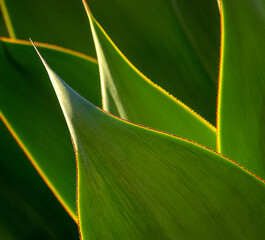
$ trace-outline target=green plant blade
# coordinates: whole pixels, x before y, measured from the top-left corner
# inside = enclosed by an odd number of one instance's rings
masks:
[[[103,103],[103,109],[117,116],[135,123],[144,125],[156,129],[175,134],[181,137],[197,142],[214,149],[216,145],[216,132],[214,127],[181,102],[170,95],[158,86],[154,84],[137,70],[121,53],[94,18],[86,5],[86,9],[88,14],[95,43],[97,53],[99,62],[102,89]]]
[[[10,240],[49,239],[53,240],[78,239],[78,229],[75,223],[65,211],[35,170],[10,134],[2,122],[0,120],[0,153],[1,151],[0,166],[0,226],[1,240]]]
[[[1,19],[2,28],[1,32],[1,36],[7,37],[16,38],[12,24],[10,19],[9,14],[6,8],[5,1],[3,0],[0,1]]]
[[[215,124],[216,114],[216,90],[218,75],[218,68],[220,37],[220,17],[216,0],[191,0],[187,1],[179,0],[158,0],[154,1],[146,0],[86,0],[94,16],[125,55],[141,72],[157,84],[165,89],[189,106],[213,124]]]
[[[37,169],[41,172],[43,177],[46,178],[49,185],[71,215],[76,219],[76,180],[75,161],[71,142],[69,139],[69,133],[55,95],[52,88],[46,78],[45,71],[41,63],[36,60],[36,54],[32,46],[29,42],[24,42],[18,41],[13,43],[8,40],[4,40],[0,42],[0,75],[1,79],[0,84],[0,110],[6,123],[17,137],[21,145],[28,154]],[[82,55],[78,54],[71,54],[66,51],[60,51],[56,48],[45,45],[47,47],[40,47],[42,51],[53,64],[60,73],[74,85],[76,89],[89,98],[94,103],[100,106],[101,102],[100,85],[98,71],[98,65]]]
[[[51,0],[39,1],[25,0],[21,1],[5,0],[0,0],[5,3],[5,4],[10,20],[16,38],[28,40],[29,36],[36,41],[54,44],[88,54],[92,56],[95,56],[94,44],[90,33],[85,24],[86,22],[86,15],[83,9],[82,2],[77,0],[76,1],[68,0]]]
[[[0,36],[8,37],[9,36],[8,31],[6,27],[6,24],[5,24],[3,16],[1,10],[1,6],[0,9]]]
[[[203,147],[166,134],[135,125],[108,114],[87,101],[74,91],[50,69],[46,62],[42,59],[53,85],[68,125],[76,149],[78,165],[78,203],[81,232],[83,239],[248,239],[262,239],[265,233],[264,224],[265,219],[264,210],[265,186],[263,182],[231,161]]]
[[[263,43],[265,34],[265,23],[263,20],[265,16],[265,8],[264,1],[257,0],[251,1],[236,1],[222,0],[222,18],[223,30],[221,70],[220,81],[218,115],[218,139],[219,151],[223,154],[233,159],[249,169],[263,178],[265,178],[265,150],[264,152],[265,134],[264,122],[265,120],[264,108],[265,100],[265,84],[264,79],[265,75],[264,60],[265,51],[263,47]]]

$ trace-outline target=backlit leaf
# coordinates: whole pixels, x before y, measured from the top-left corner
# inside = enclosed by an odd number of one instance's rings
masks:
[[[81,232],[84,239],[248,239],[262,239],[265,233],[264,224],[265,219],[264,210],[265,186],[263,182],[231,161],[205,148],[172,136],[137,126],[108,114],[87,101],[74,91],[50,69],[46,62],[42,59],[47,70],[60,103],[75,145],[78,164],[78,204]]]
[[[220,17],[216,0],[136,0],[86,0],[95,17],[118,47],[133,64],[150,79],[185,103],[213,124],[215,124],[216,112],[216,88],[218,76],[218,66],[220,42]]]
[[[28,152],[31,159],[35,166],[47,180],[51,188],[72,216],[76,219],[76,202],[75,198],[76,178],[75,163],[73,150],[66,124],[52,88],[46,78],[45,71],[41,63],[36,60],[36,54],[31,44],[19,41],[15,42],[6,39],[0,42],[0,110],[5,121],[21,143],[21,146]],[[100,87],[97,64],[87,57],[76,53],[69,53],[69,51],[59,51],[58,48],[45,45],[47,47],[40,47],[42,51],[52,63],[57,70],[79,91],[90,99],[94,103],[100,106],[101,102]]]
[[[265,178],[265,130],[264,126],[265,116],[265,79],[264,56],[265,52],[264,48],[265,28],[265,2],[262,0],[246,0],[242,1],[228,0],[222,0],[222,15],[223,33],[222,56],[219,96],[218,131],[218,143],[220,152],[233,159],[246,167],[263,178]]]
[[[181,102],[170,95],[162,89],[153,83],[137,70],[124,56],[114,44],[94,18],[86,5],[86,9],[89,17],[94,39],[99,62],[102,89],[103,103],[103,109],[109,112],[124,119],[156,129],[175,134],[181,137],[198,142],[215,150],[216,140],[215,128],[189,108]]]

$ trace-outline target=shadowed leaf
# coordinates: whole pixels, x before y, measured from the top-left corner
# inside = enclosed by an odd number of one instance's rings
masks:
[[[78,229],[75,223],[65,211],[38,174],[10,134],[0,119],[0,151],[1,153],[0,164],[0,230],[1,240],[10,240],[49,239],[53,240],[78,239]]]
[[[57,45],[79,51],[90,55],[95,56],[94,44],[89,30],[85,24],[86,22],[86,17],[81,0],[51,0],[39,1],[25,0],[21,1],[5,0],[1,0],[5,2],[7,12],[8,12],[14,33],[18,39],[27,39],[30,37],[36,41],[44,42]]]
[[[0,36],[8,37],[9,36],[8,31],[6,27],[6,25],[4,21],[3,14],[2,16],[1,7],[0,10]]]

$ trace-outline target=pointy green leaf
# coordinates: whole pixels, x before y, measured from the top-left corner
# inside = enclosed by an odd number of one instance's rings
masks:
[[[4,3],[6,7],[5,10],[9,17],[10,27],[14,31],[14,36],[9,37],[28,40],[29,36],[36,41],[54,44],[88,54],[92,56],[95,56],[94,44],[89,30],[86,25],[86,17],[81,0],[52,0],[38,1],[26,0],[20,1],[6,0],[2,0],[0,5]]]
[[[72,145],[69,139],[69,134],[64,119],[52,88],[46,78],[45,71],[41,63],[36,60],[36,54],[31,44],[23,42],[13,43],[7,40],[0,41],[0,109],[6,121],[23,146],[28,152],[36,166],[48,180],[50,185],[73,217],[75,218],[76,212],[75,194],[76,190],[76,177],[75,162]],[[48,47],[40,47],[43,53],[60,73],[73,84],[78,91],[80,91],[94,103],[100,106],[101,101],[100,86],[97,63],[91,61],[86,57],[79,54],[71,54],[66,51],[61,51]]]
[[[88,14],[94,39],[99,62],[101,81],[102,86],[103,106],[104,110],[109,112],[124,119],[153,128],[175,134],[181,137],[195,141],[214,149],[216,144],[216,135],[215,128],[181,102],[170,95],[162,89],[153,83],[138,71],[121,53],[94,18],[87,7]]]
[[[265,186],[263,182],[231,161],[205,148],[178,138],[135,125],[108,114],[87,101],[74,91],[50,69],[46,62],[42,59],[50,77],[68,125],[76,149],[78,165],[78,203],[81,232],[83,239],[248,239],[263,239],[265,232],[264,224],[265,218],[265,207],[264,203],[265,193]]]
[[[208,120],[215,125],[216,111],[216,85],[218,77],[218,68],[220,37],[220,16],[216,0],[167,0],[169,1],[159,0],[154,1],[146,0],[86,0],[95,17],[124,54],[143,74],[175,96]]]
[[[264,146],[265,140],[265,130],[264,126],[265,116],[265,79],[264,56],[265,52],[264,48],[265,26],[265,2],[261,0],[246,1],[222,0],[222,13],[223,35],[220,90],[219,95],[218,132],[218,139],[219,151],[223,154],[235,160],[263,178],[265,178],[265,150]]]
[[[57,240],[74,239],[78,240],[78,229],[75,223],[65,211],[38,174],[10,134],[0,119],[0,151],[1,153],[0,162],[0,236],[1,240],[13,240],[46,239]]]

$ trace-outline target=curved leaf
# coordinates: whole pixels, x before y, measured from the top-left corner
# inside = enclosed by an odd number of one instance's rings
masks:
[[[264,149],[265,139],[265,130],[264,126],[265,116],[264,112],[265,100],[265,78],[264,57],[265,51],[263,45],[265,34],[265,3],[261,0],[245,0],[240,2],[233,0],[222,0],[222,12],[223,34],[222,54],[220,82],[219,96],[218,129],[218,139],[219,151],[227,156],[232,158],[260,176],[265,178],[265,153]]]
[[[86,20],[86,16],[81,1],[65,0],[51,0],[39,1],[25,0],[21,1],[5,0],[1,0],[5,3],[6,9],[10,18],[13,30],[16,38],[28,40],[29,37],[38,41],[57,45],[79,51],[90,55],[95,56],[94,44],[89,30],[85,24]]]
[[[214,149],[216,144],[216,139],[215,128],[189,108],[181,102],[170,95],[162,89],[154,84],[137,70],[124,56],[114,44],[94,18],[90,12],[87,5],[85,5],[89,18],[94,39],[99,62],[102,89],[103,103],[103,109],[109,112],[124,119],[153,128],[175,134],[184,138],[192,140]]]
[[[213,124],[215,124],[216,112],[216,85],[218,77],[218,68],[220,37],[220,17],[216,0],[191,0],[187,1],[179,0],[125,0],[87,0],[88,4],[95,17],[124,54],[140,71],[157,84],[189,106]]]
[[[51,70],[46,62],[42,59],[53,85],[75,144],[78,164],[78,204],[81,232],[83,239],[262,239],[264,235],[265,207],[264,203],[265,191],[265,184],[254,176],[231,161],[205,148],[172,136],[137,126],[108,114],[87,101],[74,91]]]
[[[74,219],[76,219],[76,176],[74,155],[72,150],[72,146],[67,128],[54,93],[52,88],[46,79],[44,70],[40,62],[36,61],[36,54],[31,45],[27,42],[10,42],[10,40],[3,40],[0,44],[0,110],[6,122],[17,137],[21,145],[28,154],[35,167],[37,168],[56,195]],[[91,59],[80,54],[69,53],[69,51],[60,51],[56,48],[40,44],[40,48],[53,64],[58,71],[75,86],[75,88],[90,99],[94,103],[100,106],[101,99],[100,90],[100,85],[98,73],[98,66]]]
[[[75,223],[65,211],[53,195],[25,156],[1,121],[0,122],[0,150],[1,154],[0,163],[0,224],[1,240],[11,240],[48,239],[56,239],[60,240],[69,239],[78,239],[78,229]]]

